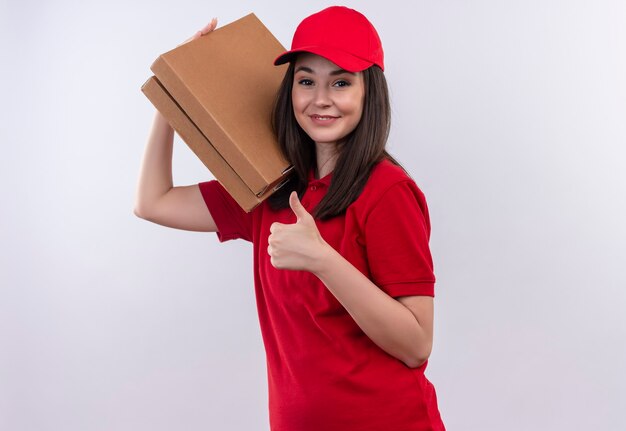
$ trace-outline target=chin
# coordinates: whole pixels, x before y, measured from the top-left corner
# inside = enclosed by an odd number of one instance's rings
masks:
[[[305,130],[307,134],[315,143],[324,144],[335,144],[346,136],[341,134],[319,133],[310,133]]]

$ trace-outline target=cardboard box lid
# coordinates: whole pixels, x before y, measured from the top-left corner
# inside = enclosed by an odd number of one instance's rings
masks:
[[[232,169],[197,127],[182,110],[167,92],[154,76],[147,80],[141,88],[142,91],[155,107],[167,119],[170,124],[193,151],[243,209],[248,212],[255,208],[260,203],[268,197],[286,180],[281,178],[276,184],[272,184],[262,195],[258,196],[252,192],[238,175]]]
[[[150,68],[161,83],[227,162],[255,194],[260,194],[272,183],[286,172],[290,166],[281,153],[271,126],[271,115],[276,94],[288,66],[275,67],[272,60],[286,50],[253,13],[245,17],[161,55]]]

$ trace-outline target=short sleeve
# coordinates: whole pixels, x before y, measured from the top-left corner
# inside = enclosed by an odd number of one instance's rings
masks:
[[[367,217],[364,228],[366,253],[373,282],[393,297],[416,295],[434,296],[434,287],[435,279],[432,259],[429,246],[430,223],[427,205],[423,193],[411,179],[393,185],[386,190]]]
[[[198,183],[199,187],[204,200],[210,213],[214,220],[218,229],[217,235],[220,242],[236,239],[243,239],[248,241],[252,241],[252,217],[251,213],[246,213],[232,197],[228,193],[218,181],[214,180],[213,181]]]

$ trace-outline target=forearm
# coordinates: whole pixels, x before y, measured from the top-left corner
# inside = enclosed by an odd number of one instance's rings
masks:
[[[139,208],[151,205],[173,188],[172,167],[173,139],[174,132],[167,120],[156,110],[153,123],[144,154],[137,190],[135,212],[137,213]],[[208,24],[183,43],[187,43],[213,31],[217,25],[217,18],[213,18]]]
[[[372,341],[389,354],[400,360],[410,367],[416,367],[422,364],[429,356],[431,345],[431,339],[426,329],[422,327],[414,314],[405,306],[378,287],[335,250],[328,246],[319,266],[314,273],[345,308],[359,326]]]
[[[136,212],[156,201],[166,193],[173,187],[172,170],[173,137],[174,133],[173,130],[164,117],[157,111],[155,114],[152,126],[145,149],[141,167],[136,196]]]

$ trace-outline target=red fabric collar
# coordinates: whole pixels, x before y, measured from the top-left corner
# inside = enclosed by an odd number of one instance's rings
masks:
[[[329,186],[331,181],[332,177],[334,171],[332,171],[328,174],[322,178],[318,179],[315,178],[315,169],[313,168],[309,170],[308,181],[309,185],[322,185]]]

